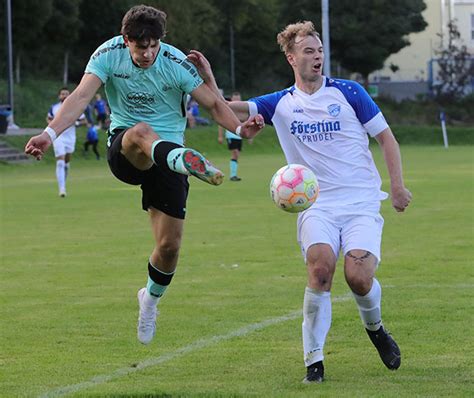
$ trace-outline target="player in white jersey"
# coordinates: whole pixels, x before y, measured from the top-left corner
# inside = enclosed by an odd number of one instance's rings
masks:
[[[400,349],[381,323],[381,286],[374,276],[381,258],[380,251],[383,219],[379,212],[380,202],[389,196],[380,190],[381,180],[369,150],[367,134],[376,139],[381,147],[390,176],[392,205],[398,213],[404,211],[411,199],[411,194],[404,186],[399,147],[379,108],[360,85],[353,81],[331,79],[322,75],[323,49],[319,36],[311,22],[306,21],[287,26],[276,38],[294,72],[295,85],[285,90],[252,99],[248,102],[230,102],[230,106],[242,120],[257,112],[263,115],[266,123],[273,124],[288,163],[298,163],[311,167],[320,182],[320,195],[313,206],[299,215],[297,223],[298,238],[307,267],[308,280],[304,295],[302,332],[305,364],[307,368],[305,383],[322,382],[324,378],[323,348],[331,322],[331,304],[330,291],[339,251],[343,253],[345,278],[353,293],[363,323],[384,364],[391,370],[399,369],[401,361]],[[208,62],[200,53],[194,52],[191,59],[207,84],[217,92],[217,87]]]
[[[53,142],[53,146],[56,159],[56,175],[59,191],[59,197],[66,197],[66,181],[69,170],[72,155],[75,149],[76,137],[76,126],[74,122],[72,125],[65,129],[65,130],[59,138]],[[52,105],[49,110],[47,116],[47,122],[50,123],[59,111],[63,103],[70,93],[66,87],[64,87],[59,90],[58,95],[59,102]],[[79,122],[85,122],[85,115],[81,114],[78,119]]]
[[[188,190],[187,176],[192,175],[213,185],[219,185],[223,179],[223,174],[209,163],[200,153],[183,146],[186,117],[185,99],[189,93],[201,105],[207,108],[217,123],[245,137],[255,134],[263,128],[263,120],[260,115],[251,117],[242,125],[227,104],[204,84],[193,65],[188,62],[181,51],[161,41],[166,31],[166,13],[149,6],[139,5],[131,8],[125,15],[122,21],[121,35],[107,41],[97,49],[91,57],[81,82],[65,101],[58,113],[43,133],[30,139],[25,148],[26,153],[40,159],[56,137],[75,121],[89,103],[100,86],[104,83],[111,114],[111,124],[108,134],[108,161],[112,174],[125,183],[142,186],[142,207],[150,216],[155,246],[147,262],[148,270],[147,286],[138,291],[139,311],[137,334],[140,343],[149,344],[154,336],[156,328],[157,305],[171,281],[177,264],[182,237]]]

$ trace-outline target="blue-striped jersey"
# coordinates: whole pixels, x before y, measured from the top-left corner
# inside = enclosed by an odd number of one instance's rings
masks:
[[[320,195],[314,206],[323,207],[336,207],[341,205],[386,199],[388,195],[381,190],[381,180],[370,151],[368,135],[375,136],[388,127],[386,122],[379,108],[361,85],[353,81],[323,77],[323,85],[318,91],[310,95],[294,86],[283,90],[251,99],[248,103],[251,115],[261,113],[267,124],[274,125],[282,148],[288,163],[297,163],[305,165],[312,169],[317,177],[320,185]]]

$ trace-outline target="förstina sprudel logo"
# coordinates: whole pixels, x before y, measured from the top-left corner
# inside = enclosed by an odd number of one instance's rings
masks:
[[[290,129],[291,134],[295,136],[299,141],[304,142],[311,142],[332,141],[335,137],[332,133],[341,131],[341,126],[339,121],[328,121],[326,120],[310,122],[310,123],[295,120],[291,122]]]

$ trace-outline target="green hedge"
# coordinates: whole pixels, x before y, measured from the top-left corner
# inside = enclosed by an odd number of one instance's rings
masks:
[[[397,140],[400,144],[411,144],[434,145],[443,145],[443,139],[441,125],[430,126],[416,125],[392,125],[391,127]],[[461,127],[447,126],[447,132],[449,145],[474,145],[474,127]]]

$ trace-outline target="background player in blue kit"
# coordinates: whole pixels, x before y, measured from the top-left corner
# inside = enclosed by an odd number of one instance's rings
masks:
[[[323,348],[331,323],[331,303],[330,292],[339,251],[343,252],[345,278],[354,296],[363,323],[384,364],[391,370],[398,369],[401,363],[401,354],[398,346],[382,324],[381,311],[381,287],[374,275],[381,259],[380,250],[383,222],[380,211],[380,202],[389,196],[381,190],[381,180],[371,155],[367,134],[375,138],[381,147],[390,177],[392,205],[398,213],[404,211],[411,199],[411,194],[404,185],[399,147],[379,108],[361,86],[353,81],[327,78],[321,74],[324,57],[321,41],[311,22],[306,21],[287,26],[276,38],[294,72],[295,84],[289,88],[243,102],[229,102],[230,106],[241,120],[258,113],[263,115],[266,123],[274,125],[282,149],[288,163],[300,163],[312,169],[320,182],[320,194],[314,206],[299,214],[297,224],[298,238],[307,268],[308,281],[304,296],[302,329],[303,335],[304,361],[307,368],[305,383],[320,382],[324,379]],[[201,53],[194,51],[189,58],[197,67],[204,80],[215,93],[219,92],[209,64]]]
[[[84,155],[88,156],[88,152],[89,146],[92,146],[92,149],[95,155],[97,160],[100,160],[100,155],[97,148],[99,140],[99,137],[96,126],[90,123],[87,123],[87,127],[88,127],[86,136],[86,140],[84,144]]]
[[[92,55],[79,85],[64,103],[60,111],[42,134],[32,137],[26,145],[25,152],[40,159],[56,137],[75,121],[87,106],[98,89],[104,84],[111,113],[111,123],[108,133],[108,161],[111,171],[120,180],[131,185],[142,185],[142,207],[150,216],[155,245],[148,262],[148,285],[138,291],[139,315],[137,334],[140,342],[147,345],[154,336],[156,328],[157,304],[170,283],[175,271],[181,244],[189,184],[186,176],[192,175],[212,185],[219,185],[223,180],[223,174],[195,150],[183,147],[184,131],[186,124],[186,100],[188,93],[201,105],[207,108],[216,122],[244,137],[255,135],[264,125],[261,116],[252,116],[242,125],[224,100],[217,96],[202,80],[194,67],[180,50],[161,41],[166,32],[166,14],[152,7],[139,5],[130,9],[123,18],[121,34],[103,43]]]
[[[97,122],[100,128],[105,130],[107,127],[107,120],[109,115],[108,106],[106,102],[102,97],[100,93],[95,94],[94,110],[96,115]]]

